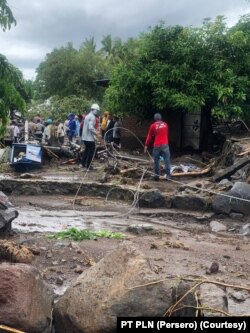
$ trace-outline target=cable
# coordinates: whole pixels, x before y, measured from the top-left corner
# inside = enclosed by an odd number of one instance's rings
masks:
[[[230,199],[230,203],[233,199],[237,200],[250,203],[250,200],[214,191],[202,188],[192,185],[187,185],[186,183],[174,180],[172,178],[167,180],[168,182],[172,182],[180,185],[184,185],[201,192],[204,192],[225,197]],[[146,173],[147,173],[153,176],[155,173],[148,171],[149,170],[138,166],[138,169],[142,171],[142,175],[134,194],[134,199],[132,203],[131,207],[127,213],[119,216],[120,217],[128,217],[136,207],[139,201],[140,192],[140,188],[144,177]],[[121,158],[123,158],[113,145],[112,147],[112,151],[109,150],[106,140],[106,135],[109,131],[113,131],[113,128],[105,132],[104,138],[104,142],[105,148],[110,156],[118,163],[117,156],[113,154],[113,151]],[[81,187],[87,175],[95,155],[97,147],[95,147],[95,152],[92,159],[89,167],[86,171],[84,175],[81,183],[78,189],[74,198],[73,204],[73,208],[75,211],[75,202]],[[137,135],[130,130],[121,126],[122,127],[117,127],[130,133],[136,138],[144,149],[144,145]],[[116,188],[111,188],[106,196],[105,201],[107,201],[110,193]],[[149,152],[146,152],[152,161],[153,159]],[[129,165],[133,163],[128,162]]]

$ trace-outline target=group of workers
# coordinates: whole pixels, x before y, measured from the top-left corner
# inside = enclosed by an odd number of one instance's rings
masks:
[[[154,123],[150,126],[145,143],[144,152],[146,155],[149,145],[153,142],[154,175],[154,180],[158,181],[160,173],[159,171],[160,159],[162,158],[165,164],[165,172],[164,179],[169,180],[171,176],[170,159],[170,153],[168,137],[168,124],[162,120],[161,114],[157,113],[154,116]],[[85,150],[82,159],[82,166],[87,168],[89,170],[93,170],[92,162],[95,152],[96,130],[96,118],[100,110],[99,105],[93,104],[89,113],[85,118],[84,123],[82,137],[85,146]],[[107,143],[113,142],[120,146],[120,142],[122,125],[118,117],[113,117],[106,112],[103,117],[101,123],[101,132],[102,136]]]
[[[118,116],[113,116],[106,111],[99,121],[100,111],[100,105],[93,103],[89,113],[76,116],[72,113],[69,114],[67,119],[64,123],[58,120],[54,125],[52,119],[43,122],[39,114],[28,124],[29,134],[32,134],[38,141],[46,143],[50,145],[57,144],[63,145],[66,137],[69,142],[74,142],[80,144],[84,143],[85,149],[82,156],[81,165],[89,170],[93,169],[92,162],[95,153],[98,130],[100,130],[101,138],[108,144],[115,144],[119,149],[121,145],[122,123]],[[165,178],[170,180],[170,154],[168,138],[168,124],[162,120],[161,114],[157,113],[154,116],[154,122],[150,127],[145,142],[144,153],[146,154],[150,144],[153,143],[154,175],[154,180],[159,180],[159,168],[160,160],[163,160],[165,164]],[[17,142],[21,131],[15,120],[13,120],[6,130],[4,141],[6,146]]]

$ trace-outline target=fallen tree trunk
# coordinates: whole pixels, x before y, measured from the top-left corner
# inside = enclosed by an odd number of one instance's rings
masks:
[[[217,174],[212,177],[212,181],[216,182],[228,177],[229,177],[235,173],[235,172],[243,167],[249,163],[250,163],[250,158],[248,157],[244,157],[234,164],[224,169],[217,172]]]

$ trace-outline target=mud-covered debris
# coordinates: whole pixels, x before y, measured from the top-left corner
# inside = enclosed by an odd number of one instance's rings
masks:
[[[190,248],[184,244],[180,242],[167,240],[164,244],[165,247],[172,248],[187,250],[190,250]]]
[[[150,249],[158,249],[159,248],[157,244],[153,243],[150,245]]]
[[[11,241],[5,240],[0,240],[0,260],[4,260],[12,262],[23,263],[30,263],[34,260],[34,255],[30,249],[24,246]]]

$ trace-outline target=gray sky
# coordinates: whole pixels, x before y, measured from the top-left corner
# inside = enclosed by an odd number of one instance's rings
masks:
[[[94,37],[97,43],[101,41],[104,36],[110,34],[114,37],[125,39],[138,36],[140,32],[147,31],[149,26],[155,26],[161,19],[168,25],[199,26],[206,17],[214,18],[218,15],[225,15],[228,25],[234,25],[242,15],[250,11],[250,3],[246,0],[7,0],[17,21],[17,26],[6,32],[0,31],[0,52],[6,56],[10,62],[23,71],[25,78],[30,79],[35,77],[35,70],[39,64],[53,48],[63,46],[70,42],[77,48],[87,38]]]

